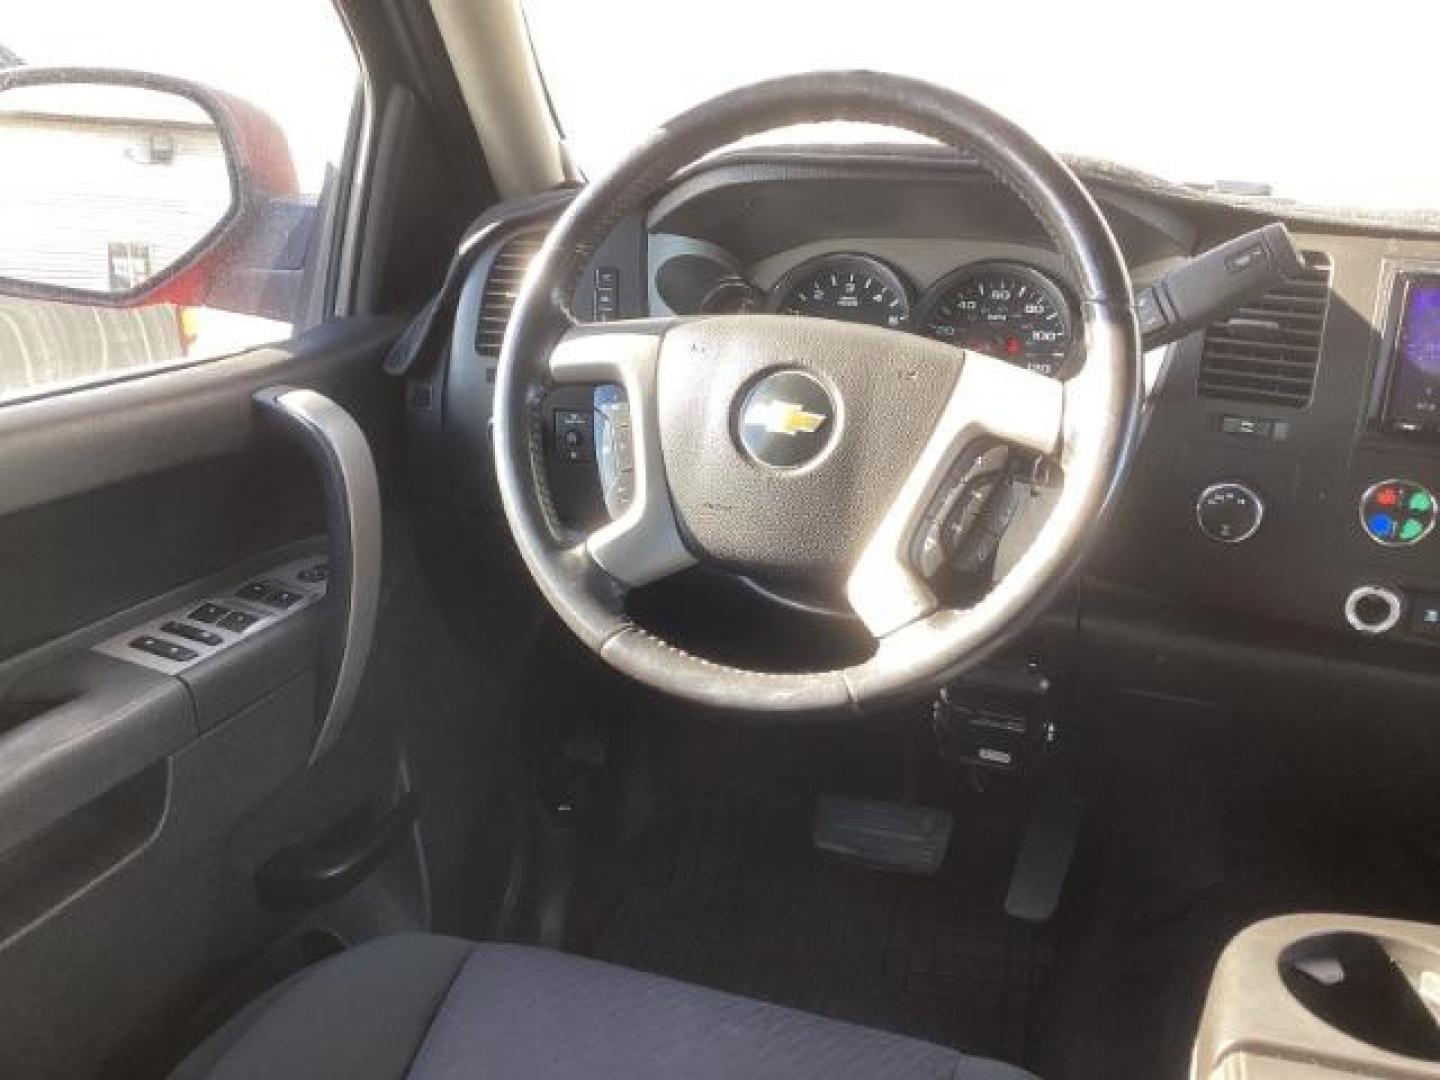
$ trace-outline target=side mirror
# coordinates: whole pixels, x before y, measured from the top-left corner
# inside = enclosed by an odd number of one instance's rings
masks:
[[[0,295],[120,308],[160,302],[203,304],[212,278],[225,264],[228,251],[244,236],[258,207],[271,198],[296,193],[295,171],[283,133],[268,115],[238,99],[184,80],[130,71],[22,67],[0,71],[0,239]]]

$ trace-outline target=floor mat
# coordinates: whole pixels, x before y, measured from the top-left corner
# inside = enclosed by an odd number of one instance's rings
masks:
[[[617,900],[585,951],[621,964],[850,1021],[913,1035],[972,1053],[1024,1061],[1033,992],[1050,964],[1046,936],[1004,917],[1002,904],[1015,845],[1013,832],[958,820],[946,864],[934,878],[912,878],[839,863],[813,850],[810,837],[813,803],[740,801],[731,798],[700,801],[657,816],[659,823],[627,846],[615,876]]]

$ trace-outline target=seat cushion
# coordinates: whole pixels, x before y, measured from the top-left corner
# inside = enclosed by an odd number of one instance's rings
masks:
[[[348,1080],[513,1080],[517,1078],[695,1078],[865,1078],[871,1080],[1021,1080],[1028,1075],[1009,1066],[965,1056],[941,1047],[561,953],[512,944],[475,944],[438,936],[408,935],[373,941],[315,966],[247,1009],[208,1040],[176,1071],[175,1080],[341,1078]]]

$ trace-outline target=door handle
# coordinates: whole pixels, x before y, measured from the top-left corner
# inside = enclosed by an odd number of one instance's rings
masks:
[[[313,765],[335,744],[353,710],[372,643],[379,604],[382,556],[382,516],[379,483],[369,442],[351,415],[331,399],[310,389],[276,386],[254,392],[253,401],[281,429],[300,443],[320,473],[323,485],[330,568],[322,616],[321,662],[316,701],[321,719],[308,762]]]

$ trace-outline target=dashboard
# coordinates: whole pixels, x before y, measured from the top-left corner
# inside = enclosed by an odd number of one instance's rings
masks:
[[[1440,642],[1440,536],[1435,529],[1440,492],[1440,240],[1420,232],[1297,215],[1286,222],[1307,260],[1306,274],[1151,357],[1145,428],[1129,477],[1089,561],[1088,581],[1107,596],[1125,597],[1186,627],[1219,617],[1265,641],[1323,641],[1425,655]],[[1024,206],[969,160],[899,148],[835,153],[811,148],[725,155],[691,167],[657,203],[623,221],[595,256],[574,304],[581,317],[600,319],[749,310],[861,321],[954,342],[1062,379],[1083,360],[1068,269]],[[1101,171],[1081,176],[1108,219],[1138,287],[1149,283],[1203,250],[1285,216],[1134,183]],[[562,516],[580,524],[616,509],[595,480],[606,459],[604,417],[615,404],[563,391],[545,407],[552,485]],[[449,365],[494,365],[476,350],[475,326],[484,315],[487,271],[481,264],[462,298]],[[467,397],[451,395],[439,408],[489,416],[481,378]]]

